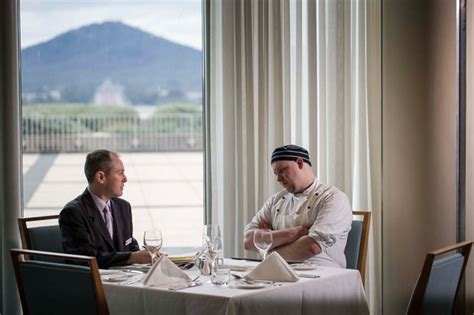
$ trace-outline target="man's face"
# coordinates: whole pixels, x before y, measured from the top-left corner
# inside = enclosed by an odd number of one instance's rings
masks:
[[[111,155],[112,168],[108,174],[105,174],[105,179],[104,181],[105,189],[104,189],[109,198],[114,197],[118,197],[122,195],[125,182],[127,182],[127,178],[124,171],[124,166],[120,158],[113,155]]]
[[[278,181],[288,192],[293,193],[298,190],[300,185],[298,181],[300,177],[301,168],[298,162],[294,161],[287,161],[283,160],[281,161],[277,161],[272,164],[273,171]]]

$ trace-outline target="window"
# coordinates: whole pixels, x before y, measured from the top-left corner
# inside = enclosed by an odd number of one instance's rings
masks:
[[[62,0],[22,0],[20,4],[21,19],[22,105],[24,192],[24,216],[35,216],[58,213],[66,203],[82,193],[86,186],[83,168],[86,153],[99,148],[107,148],[121,154],[128,180],[125,186],[123,198],[131,202],[134,218],[134,235],[141,243],[144,230],[158,227],[162,230],[164,241],[163,249],[171,254],[188,252],[201,245],[201,228],[203,221],[202,67],[201,0],[154,0],[136,1],[114,0],[95,1],[91,0],[72,1]]]

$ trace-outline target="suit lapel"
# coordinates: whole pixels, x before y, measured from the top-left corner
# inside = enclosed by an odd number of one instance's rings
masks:
[[[89,217],[93,223],[94,227],[98,230],[104,241],[112,248],[114,248],[113,240],[111,238],[104,221],[91,196],[90,192],[86,189],[84,193],[84,200]]]

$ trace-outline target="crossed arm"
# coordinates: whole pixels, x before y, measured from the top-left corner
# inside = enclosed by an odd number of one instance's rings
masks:
[[[306,260],[321,252],[321,249],[317,242],[308,236],[308,226],[297,226],[280,230],[272,230],[273,243],[271,249],[278,252],[281,256],[287,260]],[[253,242],[254,234],[256,229],[253,229],[246,232],[244,243],[244,247],[246,250],[257,251]],[[263,221],[258,224],[258,229],[272,229],[272,226],[267,221]]]

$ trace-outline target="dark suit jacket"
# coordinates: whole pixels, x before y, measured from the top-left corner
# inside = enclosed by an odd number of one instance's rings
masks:
[[[96,257],[99,268],[107,268],[111,266],[126,264],[132,252],[139,250],[138,242],[133,238],[132,216],[130,204],[125,200],[118,198],[111,198],[111,209],[113,217],[114,239],[112,240],[109,234],[104,221],[100,213],[95,204],[90,192],[86,189],[83,194],[77,197],[66,205],[60,213],[59,222],[63,240],[63,246],[66,253],[90,256]]]

